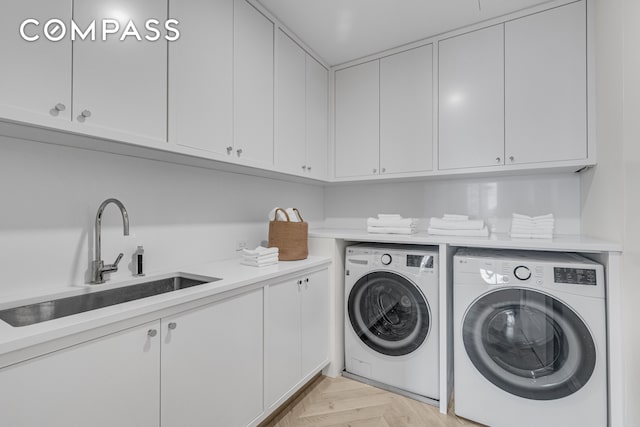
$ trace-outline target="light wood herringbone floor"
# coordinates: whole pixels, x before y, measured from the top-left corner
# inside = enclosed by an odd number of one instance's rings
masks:
[[[436,407],[355,381],[343,377],[333,378],[321,376],[274,419],[267,423],[264,427],[296,427],[327,426],[360,427],[470,427],[479,425],[460,418],[453,414],[441,415]]]

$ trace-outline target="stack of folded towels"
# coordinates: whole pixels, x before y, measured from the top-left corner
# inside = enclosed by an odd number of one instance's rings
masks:
[[[484,221],[485,220],[472,220],[466,215],[446,214],[441,218],[431,218],[429,224],[428,233],[433,235],[454,236],[479,237],[489,237],[489,231]]]
[[[377,218],[367,218],[367,230],[369,233],[388,234],[412,234],[416,233],[416,220],[409,218],[404,218],[400,215],[396,214],[378,214]]]
[[[512,222],[510,236],[513,238],[535,238],[552,239],[555,222],[553,214],[549,214],[535,217],[514,213],[512,216]]]
[[[277,247],[267,248],[259,246],[252,250],[243,249],[243,253],[242,257],[241,264],[251,266],[258,267],[262,267],[276,264],[278,263],[279,251]]]

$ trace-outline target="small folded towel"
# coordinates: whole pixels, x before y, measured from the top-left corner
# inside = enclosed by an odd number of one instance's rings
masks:
[[[395,220],[402,219],[402,216],[398,214],[379,214],[377,215],[378,219],[392,220]]]
[[[513,226],[511,229],[511,233],[520,234],[553,234],[553,227],[529,227]]]
[[[367,229],[368,233],[383,234],[415,234],[417,231],[415,227],[380,227],[368,226]]]
[[[555,222],[553,214],[550,214],[533,217],[521,214],[513,213],[510,234],[511,238],[524,239],[529,239],[533,238],[544,239],[552,239]]]
[[[549,214],[533,217],[521,214],[515,213],[513,213],[512,216],[513,219],[520,219],[537,221],[548,220],[554,220],[554,216],[553,214]]]
[[[429,227],[437,229],[464,230],[482,230],[485,226],[484,220],[449,220],[437,218],[434,217],[430,219]]]
[[[452,236],[477,237],[489,237],[489,231],[486,226],[479,230],[463,230],[441,229],[429,227],[427,231],[428,233],[433,235]]]
[[[243,250],[243,255],[252,256],[268,255],[273,254],[278,254],[279,250],[277,247],[274,247],[268,248],[261,246],[259,246],[252,250],[244,249]]]
[[[367,226],[382,227],[411,227],[415,226],[416,221],[411,218],[391,219],[387,219],[371,218],[371,217],[367,219]]]
[[[258,259],[254,259],[245,257],[242,257],[241,264],[245,265],[254,266],[262,266],[276,264],[278,261],[278,254],[272,254],[274,255],[269,255]]]
[[[241,260],[240,264],[253,267],[264,267],[278,264],[278,260],[276,259],[271,261],[265,262],[256,262]]]
[[[444,214],[442,219],[449,221],[465,221],[469,220],[469,216],[467,215],[453,214]]]

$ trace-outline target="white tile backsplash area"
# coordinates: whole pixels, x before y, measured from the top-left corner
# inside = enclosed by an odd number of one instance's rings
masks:
[[[128,266],[137,244],[144,245],[147,272],[233,257],[237,240],[242,240],[254,247],[268,236],[267,214],[274,205],[298,207],[312,226],[323,221],[323,187],[300,184],[78,149],[31,142],[0,137],[0,266],[2,273],[0,296],[12,295],[58,289],[85,283],[89,259],[93,257],[93,226],[98,205],[106,198],[115,197],[123,202],[129,212],[132,237],[122,237],[122,221],[116,206],[108,206],[103,217],[103,259],[110,264],[120,251],[125,253],[119,272],[111,275],[111,280],[124,280],[131,276]]]
[[[476,218],[483,218],[498,232],[509,231],[511,214],[515,212],[534,216],[551,213],[556,216],[556,234],[580,234],[580,179],[578,174],[551,174],[545,175],[428,180],[417,182],[383,183],[369,183],[328,186],[325,191],[325,227],[364,228],[366,218],[381,213],[398,213],[404,216],[424,219],[449,213],[467,214]],[[425,226],[426,220],[421,227]]]

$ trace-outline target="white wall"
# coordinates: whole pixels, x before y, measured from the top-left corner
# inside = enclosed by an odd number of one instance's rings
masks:
[[[323,220],[323,187],[305,185],[78,149],[0,137],[0,268],[2,276],[0,283],[0,297],[62,288],[86,283],[89,259],[93,257],[93,225],[98,206],[105,198],[116,197],[124,203],[130,216],[132,238],[123,238],[119,210],[114,206],[107,207],[103,220],[103,260],[112,263],[119,251],[126,253],[118,272],[110,278],[124,280],[132,275],[127,266],[137,245],[144,245],[148,272],[236,256],[235,241],[244,240],[254,247],[268,236],[267,214],[273,206],[297,206],[312,224]]]
[[[365,218],[381,213],[399,213],[405,217],[426,218],[443,215],[445,213],[463,213],[487,220],[499,232],[507,232],[510,226],[510,219],[513,212],[531,215],[554,213],[557,221],[556,226],[556,234],[578,234],[580,230],[580,177],[576,174],[540,174],[542,175],[483,178],[467,178],[395,183],[370,183],[328,186],[325,192],[325,218],[327,227],[364,227]]]
[[[640,337],[637,331],[640,315],[637,309],[637,303],[640,299],[640,288],[637,283],[640,276],[640,226],[638,222],[640,208],[640,60],[638,49],[640,42],[640,3],[636,0],[596,0],[596,11],[598,166],[584,176],[582,181],[583,197],[583,233],[621,242],[623,246],[621,296],[621,312],[610,313],[615,316],[621,316],[625,387],[624,396],[625,419],[624,426],[640,426],[640,407],[637,402],[640,391]]]

